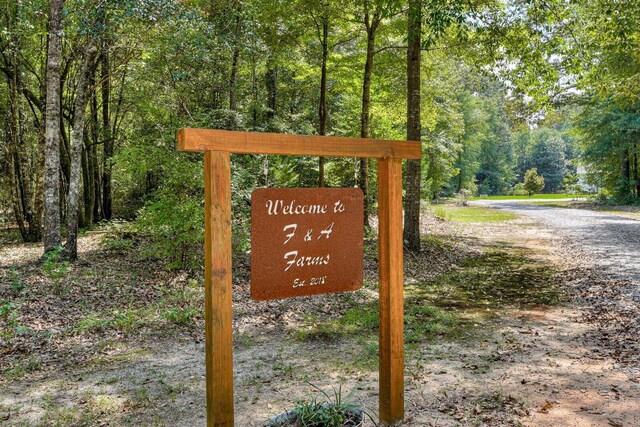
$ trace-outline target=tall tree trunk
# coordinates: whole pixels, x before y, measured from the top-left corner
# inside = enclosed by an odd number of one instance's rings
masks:
[[[463,156],[464,146],[463,149],[459,151],[458,155],[457,166],[458,170],[457,189],[457,193],[460,193],[462,189],[463,181],[463,175],[464,167],[462,159]]]
[[[91,225],[94,221],[94,211],[96,202],[95,193],[96,195],[95,186],[96,184],[94,171],[95,165],[95,159],[93,158],[94,148],[99,142],[99,132],[98,107],[97,98],[95,95],[91,97],[90,112],[91,110],[91,117],[90,121],[91,125],[91,133],[89,138],[85,138],[85,146],[83,152],[83,184],[84,214],[83,222],[86,226]],[[93,88],[96,85],[95,78],[96,67],[94,65],[89,84]]]
[[[380,22],[381,18],[379,10],[375,11],[372,18],[370,18],[369,5],[369,1],[366,0],[364,4],[365,12],[364,21],[367,37],[366,57],[364,70],[361,113],[361,125],[360,138],[369,138],[370,124],[371,83],[375,52],[375,42],[376,32]],[[361,158],[359,161],[359,169],[358,184],[364,195],[364,223],[368,228],[370,225],[369,220],[370,206],[368,186],[369,166],[368,158]]]
[[[420,65],[421,31],[421,0],[409,0],[408,21],[407,79],[407,141],[420,141],[421,137],[420,108]],[[420,251],[420,213],[421,159],[412,159],[407,161],[406,170],[406,181],[405,185],[406,193],[404,204],[405,213],[404,220],[404,239],[409,250]]]
[[[621,166],[621,176],[623,193],[620,195],[625,198],[631,194],[630,177],[631,179],[631,167],[630,150],[627,148],[625,148],[622,153]]]
[[[329,25],[328,16],[322,16],[322,38],[321,42],[322,48],[321,76],[319,110],[319,135],[326,135],[327,117],[327,107],[326,103],[327,87],[327,68],[328,46],[328,33]],[[325,186],[325,172],[324,174],[325,159],[322,155],[319,158],[319,179],[318,184],[321,188]]]
[[[102,194],[102,176],[98,159],[97,149],[97,145],[92,145],[90,152],[90,159],[92,166],[93,171],[94,193],[95,202],[93,205],[93,221],[96,222],[103,217],[102,214],[102,203],[103,199]]]
[[[639,158],[640,154],[640,149],[639,151],[640,146],[636,142],[634,151],[635,165],[635,171],[636,193],[636,198],[640,198],[640,172],[639,170],[640,162]]]
[[[84,57],[79,79],[78,84],[77,94],[74,106],[74,116],[71,153],[71,158],[69,187],[67,201],[67,232],[66,251],[70,260],[77,260],[77,239],[80,193],[80,180],[82,153],[84,142],[85,116],[89,93],[91,88],[90,82],[93,64],[97,49],[92,42],[87,47],[84,53]]]
[[[238,1],[235,22],[235,40],[230,74],[229,79],[229,110],[235,112],[237,107],[236,102],[236,83],[240,50],[241,15],[241,11],[242,3]],[[234,131],[237,125],[234,114],[231,125]]]
[[[102,95],[102,136],[104,140],[103,149],[102,191],[102,217],[109,221],[112,217],[112,191],[111,180],[112,160],[114,148],[113,136],[111,132],[109,107],[110,97],[110,77],[109,50],[108,44],[104,41],[101,59],[101,77],[102,85],[101,89]]]
[[[50,0],[49,32],[46,81],[47,90],[46,95],[45,146],[44,221],[44,252],[50,251],[61,245],[60,216],[60,124],[61,120],[60,101],[61,32],[62,28],[62,11],[65,0]]]
[[[266,64],[265,82],[267,93],[267,105],[266,118],[269,129],[272,129],[272,122],[277,113],[277,84],[278,70],[271,53],[269,53],[267,57]]]
[[[9,135],[9,144],[7,154],[7,162],[9,170],[9,182],[10,184],[12,204],[15,218],[23,241],[27,241],[28,233],[21,202],[22,198],[21,183],[20,185],[19,174],[20,162],[18,157],[17,148],[18,144],[17,139],[17,126],[15,122],[15,117],[13,100],[10,100],[11,113],[6,127]]]
[[[40,164],[40,156],[36,149],[35,154],[29,149],[25,135],[25,116],[22,95],[27,93],[23,84],[20,52],[22,48],[21,37],[14,31],[13,24],[18,20],[20,4],[11,8],[7,2],[6,19],[9,45],[13,47],[2,54],[2,59],[4,64],[3,71],[7,78],[9,105],[6,130],[8,142],[7,159],[14,214],[24,242],[35,242],[41,239],[41,211],[39,211],[38,183],[40,179],[37,168]],[[32,109],[37,125],[38,119],[36,111]]]

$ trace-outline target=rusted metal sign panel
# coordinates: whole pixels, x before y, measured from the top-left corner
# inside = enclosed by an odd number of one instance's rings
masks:
[[[252,192],[251,263],[251,295],[253,299],[264,300],[357,290],[363,285],[363,192],[356,188],[342,188],[334,189],[320,188],[306,189],[260,188]]]

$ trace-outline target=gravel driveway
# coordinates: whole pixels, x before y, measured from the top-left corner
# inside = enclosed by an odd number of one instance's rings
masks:
[[[556,230],[564,236],[577,249],[592,258],[593,263],[611,276],[621,279],[628,279],[640,282],[640,221],[582,209],[558,208],[541,205],[533,205],[527,200],[522,201],[510,200],[484,200],[472,202],[474,204],[512,211],[520,215],[531,217]]]

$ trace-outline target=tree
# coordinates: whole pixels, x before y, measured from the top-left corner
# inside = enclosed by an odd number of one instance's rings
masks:
[[[321,5],[320,17],[317,21],[315,16],[314,18],[318,31],[318,36],[322,48],[321,61],[321,75],[320,90],[318,114],[319,118],[319,124],[318,135],[326,135],[327,119],[327,63],[329,48],[329,11],[330,5],[328,0],[322,0]],[[318,187],[325,187],[325,157],[319,156],[319,176]]]
[[[38,66],[30,62],[33,54],[41,45],[34,42],[33,34],[41,30],[40,25],[25,25],[26,21],[37,20],[35,16],[39,11],[36,7],[19,2],[8,2],[0,13],[0,49],[3,53],[0,57],[0,70],[6,79],[7,93],[5,98],[0,84],[0,101],[7,104],[6,110],[1,107],[4,127],[0,129],[1,134],[3,129],[8,145],[4,150],[6,164],[0,177],[7,177],[7,201],[11,200],[15,222],[18,226],[23,242],[36,242],[41,239],[42,231],[44,151],[44,135],[41,127],[43,104],[41,96],[31,83],[31,74],[39,70]]]
[[[360,138],[369,138],[370,122],[371,86],[371,82],[375,53],[375,43],[377,30],[382,20],[382,5],[378,1],[372,13],[371,8],[370,0],[364,0],[363,6],[364,12],[364,23],[366,34],[366,56],[363,76],[362,93]],[[364,223],[367,228],[369,225],[369,200],[368,187],[369,163],[367,158],[361,158],[359,162],[359,177],[358,184],[364,195]]]
[[[409,0],[407,34],[408,32],[407,65],[407,141],[421,141],[421,109],[420,60],[422,21],[422,5],[421,0]],[[420,251],[421,246],[420,237],[420,210],[421,188],[421,159],[411,159],[406,161],[406,170],[404,210],[404,227],[403,236],[408,249],[414,251]]]
[[[72,260],[77,260],[77,238],[80,196],[81,170],[82,151],[84,146],[85,114],[89,95],[91,90],[90,81],[90,77],[93,71],[95,57],[97,53],[97,48],[95,40],[91,39],[85,49],[83,56],[84,58],[78,82],[77,94],[74,105],[74,117],[72,141],[71,156],[70,175],[67,202],[67,238],[65,246],[68,257]]]
[[[44,248],[45,252],[53,250],[61,245],[60,186],[60,123],[61,119],[60,102],[60,76],[62,45],[61,41],[62,31],[62,15],[64,0],[50,0],[50,7],[48,37],[48,45],[46,83],[45,150],[44,212]]]
[[[527,192],[529,197],[539,192],[544,188],[545,184],[545,180],[543,176],[539,175],[536,168],[533,168],[526,171],[524,181],[524,187]]]
[[[548,131],[539,133],[534,139],[538,139],[534,146],[530,164],[536,168],[539,173],[545,177],[545,192],[555,192],[560,189],[567,171],[565,163],[565,146],[564,142],[560,136]]]

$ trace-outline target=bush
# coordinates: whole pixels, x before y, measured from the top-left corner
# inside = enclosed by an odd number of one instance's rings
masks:
[[[543,190],[545,186],[545,181],[543,176],[539,175],[536,168],[533,168],[526,171],[524,181],[524,187],[529,197]]]
[[[595,196],[595,203],[600,204],[604,204],[608,203],[611,197],[611,195],[610,191],[604,188],[603,188],[599,190]]]
[[[513,187],[510,193],[510,195],[517,196],[526,196],[529,194],[528,193],[524,186],[524,183],[516,183]]]
[[[455,195],[456,204],[460,206],[467,206],[469,202],[473,195],[472,191],[468,189],[463,189]]]

